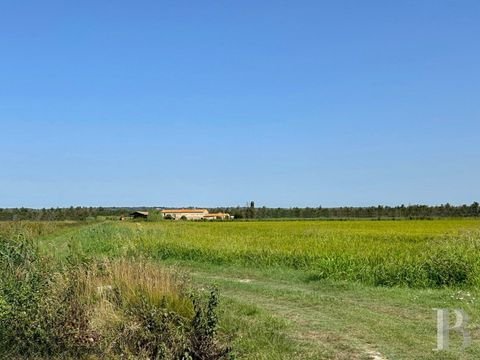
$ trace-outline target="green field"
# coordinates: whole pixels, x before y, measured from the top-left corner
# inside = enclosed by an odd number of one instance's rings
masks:
[[[148,262],[152,266],[172,268],[188,274],[194,287],[201,289],[216,284],[220,291],[219,333],[230,340],[238,359],[476,359],[480,357],[480,312],[478,304],[480,276],[480,219],[449,219],[445,220],[403,221],[279,221],[227,222],[107,222],[82,225],[57,223],[30,226],[42,253],[51,257],[59,264],[70,261],[73,252],[79,262],[108,261]],[[431,350],[436,347],[436,320],[433,308],[463,309],[470,317],[471,346],[461,352],[461,336],[451,333],[451,350],[438,353]],[[14,225],[4,223],[3,232],[16,233]]]
[[[370,285],[396,286],[396,285],[422,288],[465,285],[470,286],[477,285],[479,280],[479,259],[476,252],[480,247],[479,232],[480,222],[476,220],[436,220],[432,221],[325,221],[243,222],[207,223],[203,222],[121,223],[103,224],[82,229],[70,237],[87,255],[126,256],[144,255],[158,260],[174,259],[221,265],[234,265],[258,268],[279,268],[301,270],[311,280],[329,279],[355,281]],[[62,251],[66,246],[61,237],[57,242],[53,241],[51,251]]]

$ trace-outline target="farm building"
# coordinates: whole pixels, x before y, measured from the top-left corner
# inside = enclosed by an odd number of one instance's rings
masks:
[[[132,213],[131,212],[130,217],[134,218],[147,218],[149,213],[146,211],[136,211]]]
[[[167,218],[177,220],[183,219],[190,220],[198,220],[203,219],[203,218],[207,213],[208,215],[208,210],[206,209],[166,209],[161,211],[163,215],[164,218]]]
[[[229,219],[231,218],[229,214],[227,213],[209,213],[205,215],[204,216],[203,218],[207,220],[222,220]]]
[[[201,220],[206,219],[204,220],[221,219],[229,219],[231,215],[223,213],[209,214],[208,209],[166,209],[161,211],[164,218],[168,219],[181,220],[181,219],[186,220]]]

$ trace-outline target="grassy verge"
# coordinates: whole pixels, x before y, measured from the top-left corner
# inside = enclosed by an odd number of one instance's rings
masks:
[[[217,335],[217,319],[216,310],[218,299],[217,289],[213,289],[207,294],[194,293],[183,277],[171,269],[166,269],[142,259],[131,261],[124,259],[98,259],[85,261],[84,255],[72,250],[61,262],[41,254],[33,239],[27,236],[28,232],[19,232],[16,237],[13,232],[0,235],[0,358],[50,359],[116,359],[120,357],[135,359],[158,359],[211,360],[231,358],[231,351]],[[28,228],[29,224],[22,224]]]

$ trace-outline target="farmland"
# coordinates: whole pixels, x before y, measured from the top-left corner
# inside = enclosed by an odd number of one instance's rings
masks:
[[[302,270],[312,279],[350,280],[372,285],[423,287],[441,287],[447,285],[474,285],[478,284],[479,264],[477,252],[480,247],[479,224],[478,220],[438,220],[429,221],[297,221],[218,223],[149,223],[103,224],[82,229],[72,236],[72,240],[88,255],[126,256],[144,255],[159,260],[174,259],[216,264],[233,264],[249,267],[275,267]],[[52,244],[57,249],[65,248],[65,244],[61,241]]]
[[[152,279],[158,277],[167,279],[172,285],[165,291],[173,301],[169,306],[186,317],[192,316],[192,308],[182,293],[184,279],[178,284],[165,273],[180,274],[189,278],[193,287],[206,292],[215,284],[219,290],[219,336],[232,345],[238,359],[367,359],[376,357],[380,359],[474,359],[480,357],[480,333],[475,325],[480,323],[480,310],[478,306],[480,275],[480,221],[476,219],[446,219],[418,221],[269,221],[235,222],[94,222],[85,224],[75,223],[1,223],[0,232],[4,238],[26,233],[38,246],[38,250],[56,264],[93,264],[106,262],[111,270],[107,283],[118,283],[119,288],[128,288],[127,282],[142,282],[140,273],[144,272]],[[434,308],[463,308],[471,318],[472,346],[460,352],[461,338],[452,333],[450,350],[439,353],[432,351],[435,346],[436,326]],[[90,272],[87,283],[101,284],[105,276]],[[113,318],[132,313],[122,308],[114,311]],[[161,293],[159,283],[149,290],[145,294]],[[122,276],[118,275],[121,268],[132,269]],[[150,303],[159,304],[159,297],[154,296]]]

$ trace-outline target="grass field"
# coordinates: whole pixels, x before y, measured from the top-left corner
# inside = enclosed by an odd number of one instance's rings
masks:
[[[316,221],[192,222],[123,223],[117,222],[95,223],[82,226],[60,225],[36,231],[41,251],[52,256],[60,263],[68,261],[73,252],[85,263],[95,259],[116,259],[133,263],[141,261],[186,271],[199,289],[216,284],[220,291],[220,333],[230,337],[238,359],[480,359],[480,310],[478,305],[480,270],[480,219],[451,219],[422,221]],[[433,308],[460,308],[469,314],[472,345],[464,351],[460,351],[461,340],[459,335],[451,333],[451,350],[438,353],[431,350],[436,347],[436,318]],[[12,232],[12,225],[0,225],[7,229]]]
[[[480,260],[477,254],[480,247],[480,222],[476,220],[435,220],[431,221],[312,221],[197,223],[186,222],[138,223],[113,223],[84,228],[73,235],[72,240],[86,255],[129,256],[144,255],[158,260],[173,259],[194,261],[221,265],[230,264],[251,267],[276,267],[302,270],[310,280],[324,279],[358,281],[368,285],[403,286],[424,288],[450,286],[471,286],[479,284]],[[66,245],[61,240],[53,244],[56,252]]]

